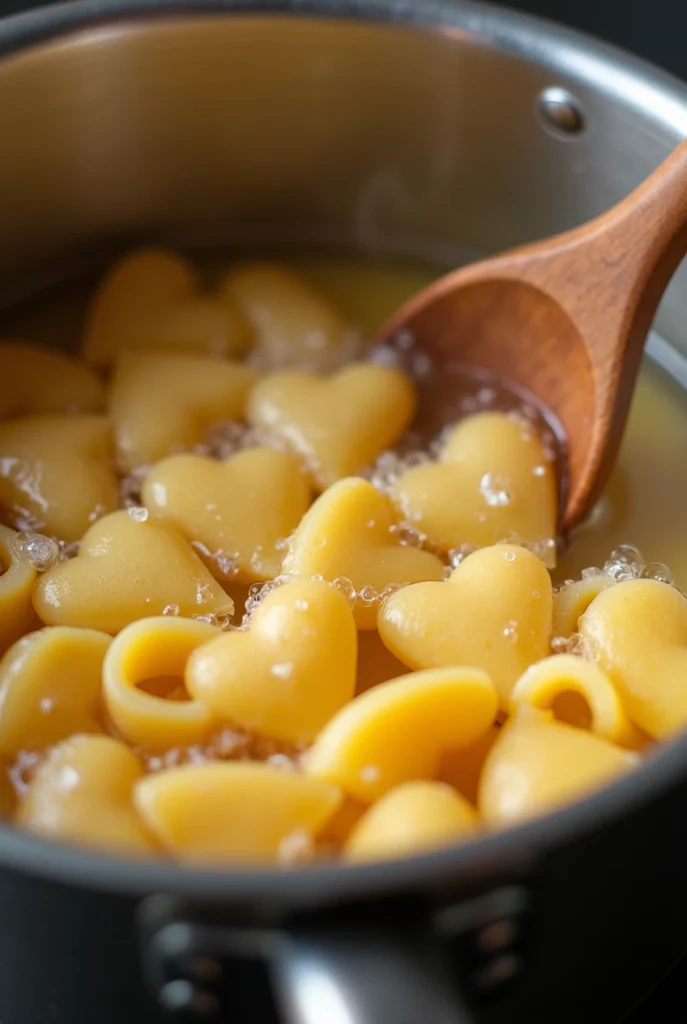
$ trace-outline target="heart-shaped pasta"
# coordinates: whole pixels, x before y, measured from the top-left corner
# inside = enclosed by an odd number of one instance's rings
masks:
[[[403,784],[390,791],[371,807],[354,828],[344,848],[344,858],[351,862],[397,858],[462,841],[473,835],[478,826],[478,817],[474,808],[459,794],[445,783],[433,781],[417,781]]]
[[[239,355],[250,345],[252,333],[249,323],[227,293],[203,294],[199,280],[189,263],[173,253],[162,249],[142,249],[129,254],[116,263],[101,282],[92,299],[88,314],[83,350],[86,360],[99,366],[108,367],[120,353],[127,350],[161,350],[220,355]]]
[[[301,277],[283,266],[266,263],[249,263],[233,267],[224,280],[221,289],[233,299],[252,325],[255,335],[256,350],[252,355],[263,369],[278,369],[283,367],[323,371],[335,369],[350,350],[354,337],[344,317],[328,300]]]
[[[126,353],[117,359],[110,395],[110,408],[120,462],[126,470],[152,463],[180,449],[192,447],[202,441],[209,426],[216,421],[241,419],[249,390],[255,379],[254,371],[241,364],[196,356],[153,353]]]
[[[114,634],[138,619],[161,614],[169,606],[175,606],[181,616],[189,617],[217,612],[233,613],[233,603],[180,534],[163,522],[150,519],[142,522],[136,520],[126,511],[120,510],[96,522],[83,537],[78,556],[42,574],[35,587],[34,604],[41,621],[49,625],[67,625],[91,628]]]
[[[47,838],[94,847],[123,855],[148,856],[156,849],[154,841],[139,819],[132,802],[132,788],[143,774],[142,766],[135,756],[125,745],[110,737],[78,735],[66,740],[52,749],[38,770],[26,796],[16,815],[16,822],[31,831]]]
[[[373,630],[377,623],[377,597],[388,585],[414,582],[420,580],[442,580],[444,572],[443,564],[436,556],[413,547],[401,545],[391,531],[395,521],[391,503],[368,482],[359,478],[349,478],[338,482],[321,495],[306,514],[291,541],[288,553],[284,561],[284,572],[304,576],[320,575],[330,581],[340,578],[348,579],[358,593],[368,588],[372,599],[357,598],[355,613],[359,629]]]
[[[21,751],[40,751],[56,744],[76,733],[101,733],[104,729],[101,702],[103,661],[111,640],[108,635],[94,630],[58,627],[43,629],[25,636],[12,646],[0,663],[0,756],[16,755]]]
[[[650,579],[624,581],[601,592],[590,605],[580,621],[580,634],[591,646],[599,666],[612,680],[631,719],[651,736],[657,739],[669,736],[687,725],[687,598],[670,585]]]
[[[330,377],[319,377],[309,373],[286,372],[266,376],[255,386],[249,398],[247,416],[250,423],[284,439],[302,456],[312,475],[315,486],[321,491],[341,478],[354,474],[375,461],[379,455],[397,441],[411,421],[415,411],[416,399],[411,381],[400,370],[366,363],[350,365]]]
[[[105,386],[93,370],[64,354],[23,342],[6,341],[0,343],[0,419],[39,414],[98,413],[105,408]]]
[[[36,571],[29,560],[19,556],[17,549],[17,532],[0,524],[0,655],[35,624],[38,624],[32,601],[33,588],[36,578]]]
[[[294,454],[257,447],[240,452],[223,462],[200,456],[186,455],[175,456],[158,464],[146,478],[142,493],[145,505],[178,529],[186,538],[202,545],[200,550],[208,553],[207,564],[215,574],[221,576],[222,554],[228,562],[238,581],[244,583],[264,581],[279,575],[283,554],[280,544],[294,531],[310,503],[311,489]]]
[[[525,548],[509,545],[498,545],[471,553],[454,571],[447,582],[439,583],[419,583],[401,589],[386,600],[379,612],[379,632],[386,646],[404,663],[415,669],[456,665],[476,666],[487,672],[495,684],[503,707],[507,708],[511,691],[517,679],[532,664],[548,655],[552,620],[552,588],[549,576],[541,561]]]
[[[206,739],[213,722],[213,716],[207,705],[191,699],[169,699],[179,685],[183,685],[187,662],[196,649],[222,635],[219,629],[207,623],[175,617],[154,617],[131,623],[113,641],[103,666],[103,693],[109,716],[119,733],[130,743],[156,751],[178,746],[190,746]],[[158,683],[164,694],[159,694],[141,689],[141,684]]]
[[[503,728],[485,763],[480,784],[479,810],[486,823],[495,826],[502,826],[547,812],[561,805],[583,797],[639,763],[638,755],[623,749],[588,731],[555,721],[552,713],[523,706]]]
[[[294,744],[309,743],[325,724],[355,693],[357,637],[353,616],[347,601],[338,590],[321,581],[295,579],[264,598],[254,615],[247,631],[227,633],[198,649],[190,658],[186,672],[187,688],[194,698],[212,710],[216,717],[266,737]]]
[[[450,750],[469,746],[492,726],[497,710],[496,692],[488,676],[482,670],[469,668],[443,668],[414,673],[382,684],[357,697],[347,705],[326,725],[304,758],[305,770],[311,775],[340,786],[351,796],[364,802],[372,802],[402,782],[435,778],[443,755]]]
[[[10,515],[18,522],[27,516],[41,529],[66,541],[79,541],[95,517],[116,508],[118,504],[118,485],[114,470],[114,461],[109,423],[104,416],[31,416],[0,423],[0,503],[10,510]]]
[[[334,813],[341,802],[341,793],[336,787],[312,778],[254,763],[217,763],[190,765],[162,772],[140,780],[136,785],[135,800],[142,818],[164,847],[175,859],[185,862],[220,863],[265,861],[276,860],[282,844],[295,834],[310,836],[317,832]]]
[[[542,444],[533,427],[503,413],[493,412],[470,416],[453,428],[444,445],[438,462],[416,467],[401,475],[392,489],[393,498],[403,516],[445,551],[467,544],[482,547],[516,536],[520,542],[534,543],[555,537],[557,521],[556,479],[552,463],[546,459]]]

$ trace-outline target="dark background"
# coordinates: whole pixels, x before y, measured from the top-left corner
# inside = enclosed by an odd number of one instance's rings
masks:
[[[576,27],[637,53],[687,80],[687,0],[513,0],[501,0],[503,6],[522,10]],[[687,1024],[687,959],[672,974],[645,1006],[634,1014],[626,1024]],[[44,6],[51,0],[0,0],[0,16],[19,12],[29,6]]]
[[[501,0],[502,6],[520,9],[579,28],[640,54],[687,80],[687,0],[513,0]]]

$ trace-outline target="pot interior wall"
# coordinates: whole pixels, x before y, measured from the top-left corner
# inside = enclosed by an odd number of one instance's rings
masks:
[[[661,160],[678,138],[678,128],[650,106],[642,90],[619,97],[618,81],[591,62],[587,76],[555,73],[543,64],[526,60],[455,27],[432,31],[390,25],[276,16],[215,16],[105,24],[4,59],[0,64],[0,196],[0,281],[6,293],[26,288],[33,274],[65,273],[72,259],[89,259],[104,246],[146,239],[243,245],[257,241],[354,245],[358,249],[419,256],[448,264],[565,229],[598,213],[628,191]],[[572,88],[585,118],[584,132],[569,136],[548,132],[537,112],[538,96],[550,85]],[[686,289],[677,287],[664,305],[664,333],[680,344],[678,325],[685,322]]]

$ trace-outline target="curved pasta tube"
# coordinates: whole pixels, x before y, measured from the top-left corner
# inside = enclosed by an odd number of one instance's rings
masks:
[[[131,743],[153,749],[191,745],[205,738],[214,720],[211,710],[199,700],[180,700],[144,691],[138,687],[142,682],[163,677],[183,678],[188,657],[201,645],[220,636],[222,631],[208,623],[173,617],[157,617],[138,621],[125,628],[111,644],[103,664],[103,688],[107,711],[118,731]]]
[[[619,695],[609,677],[594,663],[570,654],[563,654],[549,657],[533,665],[520,677],[513,690],[511,698],[513,704],[528,704],[541,710],[555,710],[556,699],[568,693],[578,693],[588,705],[591,713],[591,730],[612,742],[632,748],[643,745],[641,734],[627,716]]]

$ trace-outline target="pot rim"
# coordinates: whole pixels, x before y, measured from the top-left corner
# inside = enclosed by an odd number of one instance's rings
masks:
[[[191,899],[294,910],[312,909],[371,895],[378,899],[404,888],[418,891],[488,878],[491,868],[516,869],[528,863],[532,855],[588,835],[599,827],[631,813],[687,779],[687,734],[648,756],[642,767],[583,800],[526,823],[481,836],[462,846],[395,861],[357,865],[329,864],[291,868],[200,869],[156,861],[144,862],[117,858],[36,838],[11,827],[0,827],[0,867],[81,887],[137,896],[164,891]],[[274,15],[364,21],[432,32],[462,31],[480,44],[548,68],[611,95],[659,117],[676,136],[687,135],[687,85],[622,50],[544,19],[503,9],[475,0],[424,0],[420,6],[409,0],[82,0],[34,10],[0,20],[0,60],[63,37],[126,24],[138,29],[160,20],[229,15]]]

